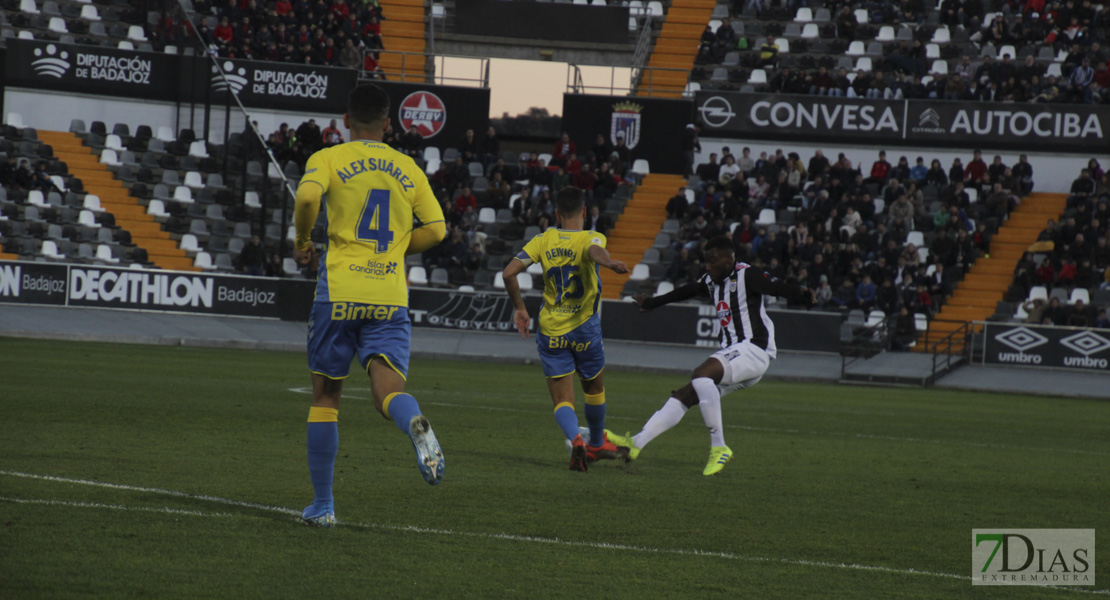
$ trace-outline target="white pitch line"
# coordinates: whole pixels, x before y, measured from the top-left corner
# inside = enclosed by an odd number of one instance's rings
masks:
[[[217,513],[167,508],[132,506],[128,506],[97,503],[77,502],[43,499],[35,499],[4,497],[0,496],[0,502],[9,502],[22,504],[47,505],[86,508],[118,510],[151,512],[169,514],[208,517],[237,517],[242,516],[231,513]]]
[[[799,566],[840,569],[971,581],[969,576],[907,568],[897,568],[872,565],[744,555],[729,552],[692,549],[663,548],[610,543],[567,540],[556,538],[499,533],[472,532],[447,529],[340,521],[340,525],[357,528],[438,535],[457,536],[526,543],[532,543],[657,554],[704,557],[746,562],[776,563]],[[93,481],[0,470],[0,475],[132,491],[139,491],[258,509],[299,516],[299,512],[291,509],[206,495],[198,495],[172,490]],[[54,504],[93,508],[108,508],[120,510],[136,510],[218,517],[234,516],[247,517],[249,515],[236,515],[167,509],[86,503],[71,503],[47,500],[24,500],[0,497],[0,501],[40,504]],[[1064,591],[1103,595],[1110,595],[1110,589],[1089,590],[1069,587],[1045,586]]]
[[[2,470],[0,470],[0,475],[4,475],[32,479],[107,488],[160,494],[182,498],[206,501],[291,515],[300,516],[301,512],[285,508],[211,496],[191,494],[183,492],[158,488],[142,487],[94,481],[90,480],[76,479]]]

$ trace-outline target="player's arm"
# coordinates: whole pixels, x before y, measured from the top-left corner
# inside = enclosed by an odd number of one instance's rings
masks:
[[[295,197],[294,218],[295,231],[294,258],[297,262],[303,264],[311,262],[315,249],[311,241],[311,233],[319,213],[323,196],[326,191],[329,181],[323,160],[318,153],[311,156],[306,165],[305,173],[298,186]]]
[[[504,269],[502,275],[505,288],[514,306],[514,323],[525,340],[528,336],[531,318],[525,306],[518,282],[517,275],[523,271],[533,262],[523,250],[518,256],[514,257]]]
[[[628,268],[624,262],[617,260],[613,260],[607,250],[598,244],[594,244],[589,247],[588,253],[591,259],[597,264],[610,269],[619,274],[628,273]]]
[[[413,212],[420,225],[414,226],[405,255],[417,254],[432,248],[441,243],[445,239],[446,233],[445,221],[441,206],[435,197],[425,175],[421,172],[416,183],[417,189],[413,205]]]
[[[634,298],[634,302],[645,312],[670,303],[683,301],[698,296],[708,295],[708,289],[703,282],[697,282],[679,287],[665,294],[657,296],[638,295]]]
[[[771,278],[767,273],[748,268],[745,273],[745,282],[747,287],[761,294],[786,298],[790,303],[811,305],[816,303],[815,292],[804,287],[788,284],[780,280]]]

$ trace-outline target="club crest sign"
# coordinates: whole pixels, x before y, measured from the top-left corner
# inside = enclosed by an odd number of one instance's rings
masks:
[[[615,143],[618,137],[623,137],[628,148],[634,149],[640,140],[642,106],[631,102],[622,102],[614,105],[611,120],[610,138]]]

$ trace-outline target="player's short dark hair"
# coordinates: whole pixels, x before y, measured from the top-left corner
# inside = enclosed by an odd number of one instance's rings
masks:
[[[705,253],[707,254],[711,252],[726,252],[735,255],[735,249],[732,240],[725,236],[718,236],[708,241],[705,247]]]
[[[582,209],[585,203],[585,194],[582,189],[572,186],[567,186],[558,192],[555,203],[558,214],[564,218],[570,218],[576,216]]]
[[[388,118],[390,107],[390,98],[380,86],[373,84],[361,84],[352,89],[348,96],[348,106],[347,111],[349,119],[357,123],[365,125],[383,122]]]

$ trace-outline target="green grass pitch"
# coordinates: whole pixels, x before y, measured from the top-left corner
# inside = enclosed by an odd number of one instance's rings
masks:
[[[294,517],[311,499],[304,447],[309,379],[302,354],[0,339],[0,598],[630,598],[1082,598],[1089,594],[1066,589],[973,587],[969,581],[972,528],[1096,528],[1101,550],[1096,553],[1096,592],[1110,589],[1110,476],[1110,402],[931,390],[766,382],[723,399],[727,441],[737,455],[718,477],[702,477],[709,442],[698,410],[646,448],[636,463],[598,463],[587,473],[571,473],[539,367],[413,360],[409,386],[437,431],[448,462],[445,481],[434,489],[421,480],[407,438],[374,411],[365,376],[352,375],[340,414],[340,445],[335,488],[339,527],[327,531],[301,526]],[[684,380],[682,375],[607,371],[608,424],[620,432],[637,429]]]

